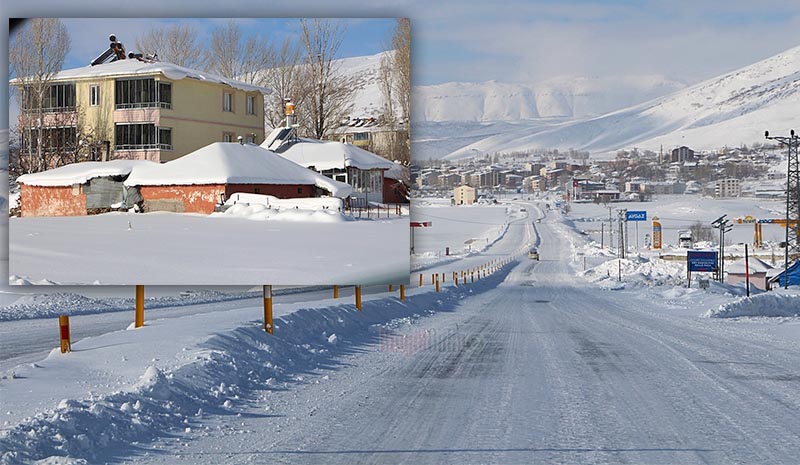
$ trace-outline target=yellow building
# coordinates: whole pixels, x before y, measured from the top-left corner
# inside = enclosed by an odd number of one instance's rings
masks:
[[[466,185],[459,185],[454,189],[453,202],[454,205],[472,205],[476,201],[477,197],[476,189],[470,186]]]
[[[247,142],[258,144],[264,140],[264,114],[263,95],[269,93],[268,89],[163,62],[146,62],[135,59],[126,59],[104,64],[61,71],[53,79],[44,103],[46,133],[43,140],[57,141],[76,148],[87,141],[102,149],[89,158],[96,159],[144,159],[161,162],[171,161],[217,141],[236,141],[240,136]],[[23,106],[20,110],[20,128],[29,126],[25,102],[27,98],[23,89]],[[10,84],[23,87],[20,80],[14,79]],[[23,130],[23,145],[27,142]]]

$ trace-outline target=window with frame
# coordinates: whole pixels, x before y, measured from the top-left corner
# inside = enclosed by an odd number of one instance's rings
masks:
[[[42,151],[46,153],[72,153],[77,147],[77,128],[74,126],[65,126],[61,127],[46,127],[41,129],[41,133]],[[39,135],[36,129],[30,128],[22,131],[21,145],[20,149],[24,152],[37,150]]]
[[[172,150],[171,128],[162,128],[158,127],[153,123],[133,123],[129,124],[119,124],[115,125],[115,150],[144,150],[153,149]]]
[[[233,112],[233,94],[228,92],[223,92],[223,111],[226,112]]]
[[[63,112],[75,110],[75,83],[55,83],[47,86],[42,97],[41,106],[42,111],[47,112]],[[23,89],[23,110],[29,111],[36,110],[36,97],[35,92],[32,86],[25,86]]]
[[[223,142],[233,142],[235,135],[234,133],[224,132],[223,135]]]
[[[254,134],[250,134],[246,136],[246,142],[248,143],[255,144],[255,136]]]
[[[100,85],[91,85],[89,89],[89,106],[99,106],[100,102]]]
[[[255,109],[255,96],[251,95],[248,95],[246,99],[246,114],[249,115],[254,115],[256,114]]]
[[[367,132],[359,132],[353,134],[353,140],[356,141],[368,141],[369,139],[369,133]]]
[[[136,108],[149,108],[156,107],[170,109],[172,104],[171,95],[171,83],[157,81],[153,78],[136,78],[134,79],[119,79],[115,81],[115,105],[117,109]]]

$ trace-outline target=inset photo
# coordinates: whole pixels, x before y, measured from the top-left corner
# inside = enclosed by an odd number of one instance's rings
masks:
[[[130,285],[288,285],[383,284],[409,281],[410,25],[408,19],[384,18],[331,19],[309,18],[74,19],[35,18],[10,20],[9,45],[9,143],[9,284]]]

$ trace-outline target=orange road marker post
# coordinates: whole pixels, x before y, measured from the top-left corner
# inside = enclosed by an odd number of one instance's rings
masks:
[[[360,311],[362,308],[362,300],[361,287],[362,286],[359,285],[355,286],[355,303],[356,309]]]
[[[263,288],[264,312],[264,329],[267,333],[272,334],[274,329],[273,322],[273,306],[272,285],[264,285]]]
[[[339,287],[338,285],[334,285],[333,288],[333,297],[334,299],[338,299],[339,297]]]
[[[440,292],[440,282],[438,278],[438,274],[437,273],[437,278],[435,282],[436,290],[437,293]]]
[[[134,327],[137,328],[144,326],[144,285],[136,285],[136,290],[135,295],[136,299],[135,308],[135,321]]]
[[[60,340],[60,347],[61,353],[71,352],[71,343],[70,334],[69,317],[66,315],[60,315],[59,318]]]
[[[423,276],[421,272],[419,275],[419,287],[423,287]]]
[[[405,300],[405,285],[401,284],[400,287],[400,300],[403,301]]]

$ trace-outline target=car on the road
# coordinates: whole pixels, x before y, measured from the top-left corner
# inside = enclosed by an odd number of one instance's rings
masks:
[[[543,222],[542,221],[542,220],[541,218],[537,218],[536,222],[539,223]]]
[[[538,249],[534,248],[532,248],[529,250],[528,257],[531,259],[539,261],[539,256]]]

